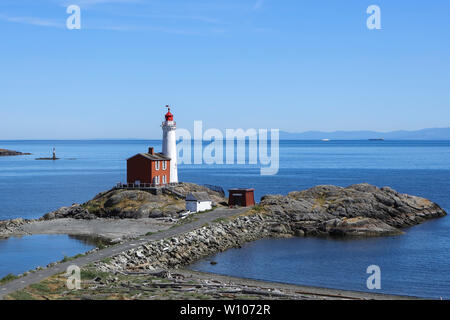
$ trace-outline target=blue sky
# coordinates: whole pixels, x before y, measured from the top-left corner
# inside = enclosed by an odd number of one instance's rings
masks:
[[[392,130],[450,126],[450,2],[446,0],[420,1],[336,0],[116,0],[1,0],[0,8],[0,139],[157,138],[161,136],[160,124],[166,103],[172,105],[178,126],[190,129],[194,120],[203,120],[205,128],[275,128],[295,132],[310,130]],[[66,30],[66,6],[77,3],[81,8],[82,30]],[[382,30],[367,30],[367,6],[377,4],[381,9]]]

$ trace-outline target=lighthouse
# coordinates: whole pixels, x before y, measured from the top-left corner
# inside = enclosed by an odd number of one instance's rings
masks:
[[[168,111],[165,116],[165,120],[161,126],[163,131],[163,135],[162,154],[169,158],[170,158],[170,183],[178,183],[177,162],[176,132],[176,123],[174,120],[173,114],[170,112],[170,108],[167,104]]]

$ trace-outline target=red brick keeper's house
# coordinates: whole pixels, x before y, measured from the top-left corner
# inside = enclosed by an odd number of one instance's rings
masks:
[[[127,159],[127,184],[140,184],[165,185],[170,182],[170,158],[160,153],[154,153],[154,148],[149,148],[148,153],[141,153]]]

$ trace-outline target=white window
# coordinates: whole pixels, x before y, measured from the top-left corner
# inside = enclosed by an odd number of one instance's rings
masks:
[[[164,170],[166,170],[167,166],[167,162],[165,161],[163,161],[162,168]]]
[[[158,176],[157,175],[154,179],[154,183],[157,185],[161,184],[160,183],[160,177]]]
[[[160,168],[160,163],[161,162],[157,161],[155,163],[155,170],[157,170],[157,172]]]
[[[167,181],[166,174],[165,176],[164,174],[162,180],[164,185],[165,183],[166,185]]]

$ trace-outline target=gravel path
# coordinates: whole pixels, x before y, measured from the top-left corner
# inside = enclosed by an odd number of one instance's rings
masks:
[[[160,220],[147,218],[143,219],[101,219],[87,220],[67,218],[62,219],[58,219],[32,222],[24,225],[20,228],[20,233],[31,235],[34,234],[63,234],[98,237],[110,239],[119,239],[117,238],[127,239],[139,237],[150,232],[155,232],[168,229],[174,224]]]

